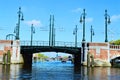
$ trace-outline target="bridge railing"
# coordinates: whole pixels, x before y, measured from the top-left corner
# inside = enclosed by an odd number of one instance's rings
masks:
[[[56,41],[54,46],[58,46],[71,47],[75,47],[75,43],[73,42],[66,42],[60,41]],[[32,46],[49,46],[49,41],[33,41],[32,44]],[[31,46],[31,41],[20,41],[20,45],[23,46]],[[78,42],[77,47],[81,47],[81,44],[82,43]]]
[[[120,45],[110,45],[110,49],[116,49],[114,50],[119,49],[120,51]]]
[[[32,46],[48,46],[49,44],[49,42],[47,41],[33,41],[32,44]],[[20,41],[20,45],[23,46],[31,46],[31,41]]]

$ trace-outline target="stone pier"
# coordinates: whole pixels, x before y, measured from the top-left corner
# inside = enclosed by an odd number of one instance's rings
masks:
[[[6,52],[10,51],[10,55],[9,53],[10,59],[10,63],[23,63],[23,61],[22,57],[20,53],[20,44],[19,40],[0,40],[0,63],[4,63],[3,62],[4,53],[8,53]],[[9,58],[9,57],[8,56],[8,58]]]

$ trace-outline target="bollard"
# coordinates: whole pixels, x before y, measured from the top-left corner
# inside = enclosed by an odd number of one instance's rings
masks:
[[[10,50],[8,50],[7,53],[7,64],[10,64],[11,62],[11,57]]]
[[[3,56],[3,64],[6,64],[6,53],[4,53]]]
[[[95,55],[91,54],[91,66],[94,67],[94,56]]]

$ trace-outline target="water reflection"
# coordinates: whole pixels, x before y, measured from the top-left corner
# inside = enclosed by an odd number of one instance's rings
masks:
[[[30,69],[28,69],[21,64],[4,65],[0,65],[0,78],[1,78],[0,80],[119,80],[120,78],[120,70],[119,68],[103,67],[96,67],[92,68],[82,67],[78,67],[74,68],[74,65],[69,62],[65,63],[57,62],[37,62],[32,64],[32,68]]]
[[[9,64],[7,65],[3,65],[2,68],[2,80],[6,80],[4,79],[9,80],[10,76],[9,73],[10,75],[10,65]]]
[[[37,79],[42,80],[73,80],[73,74],[74,70],[73,69],[73,65],[69,63],[63,63],[59,62],[55,61],[57,62],[45,62],[44,64],[42,63],[37,64],[39,63],[37,63],[33,65],[32,71],[33,73],[32,72],[33,75],[31,76],[34,76],[33,80]]]
[[[81,72],[80,79],[75,79],[78,80],[119,80],[120,76],[120,69],[119,68],[105,67],[96,67],[92,68],[92,67],[89,68],[85,67],[81,67]]]

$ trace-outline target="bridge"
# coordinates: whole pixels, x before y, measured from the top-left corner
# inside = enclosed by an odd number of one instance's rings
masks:
[[[20,53],[22,54],[25,66],[26,65],[30,65],[31,67],[32,62],[32,58],[33,54],[41,52],[60,52],[68,54],[72,54],[74,57],[74,66],[80,66],[81,64],[81,44],[79,41],[78,44],[76,40],[76,42],[67,42],[59,41],[55,41],[53,34],[48,37],[50,38],[49,41],[33,41],[32,38],[32,33],[31,35],[31,40],[29,41],[20,41],[20,46],[19,44],[20,48]],[[7,34],[9,35],[6,35],[6,40],[11,38],[13,37],[15,36],[11,34]],[[31,26],[31,30],[33,29],[32,27],[34,26]],[[18,35],[16,35],[15,38],[17,38]],[[16,41],[19,41],[19,38],[18,40],[16,39]],[[16,55],[15,52],[14,54]]]
[[[21,47],[21,51],[20,49],[22,56],[23,54],[24,63],[27,65],[31,65],[32,63],[32,57],[34,53],[43,52],[61,52],[69,54],[72,54],[74,57],[74,65],[76,66],[80,66],[81,64],[81,46],[80,48],[81,43],[78,43],[78,46],[76,47],[74,42],[68,42],[56,41],[54,45],[52,46],[49,45],[49,41],[33,41],[31,45],[31,41],[21,41],[20,43]]]
[[[1,44],[0,49],[1,49],[0,52],[0,59],[1,57],[0,62],[4,61],[2,59],[3,54],[9,50],[11,51],[11,63],[23,63],[23,61],[21,57],[25,58],[24,59],[25,64],[32,64],[32,58],[33,54],[40,52],[62,52],[68,54],[70,54],[74,56],[74,60],[75,66],[81,64],[82,61],[83,63],[83,57],[86,62],[87,59],[87,55],[86,55],[88,48],[89,50],[89,52],[94,55],[94,59],[99,59],[110,62],[111,60],[114,61],[118,59],[120,59],[120,45],[112,45],[108,43],[89,43],[89,46],[85,46],[85,52],[83,55],[83,44],[81,47],[81,43],[76,43],[78,44],[77,47],[75,46],[74,42],[68,42],[56,41],[54,45],[49,45],[49,41],[33,41],[32,45],[31,46],[31,41],[27,41],[11,40],[0,40],[0,46]],[[22,55],[24,56],[21,56]]]

